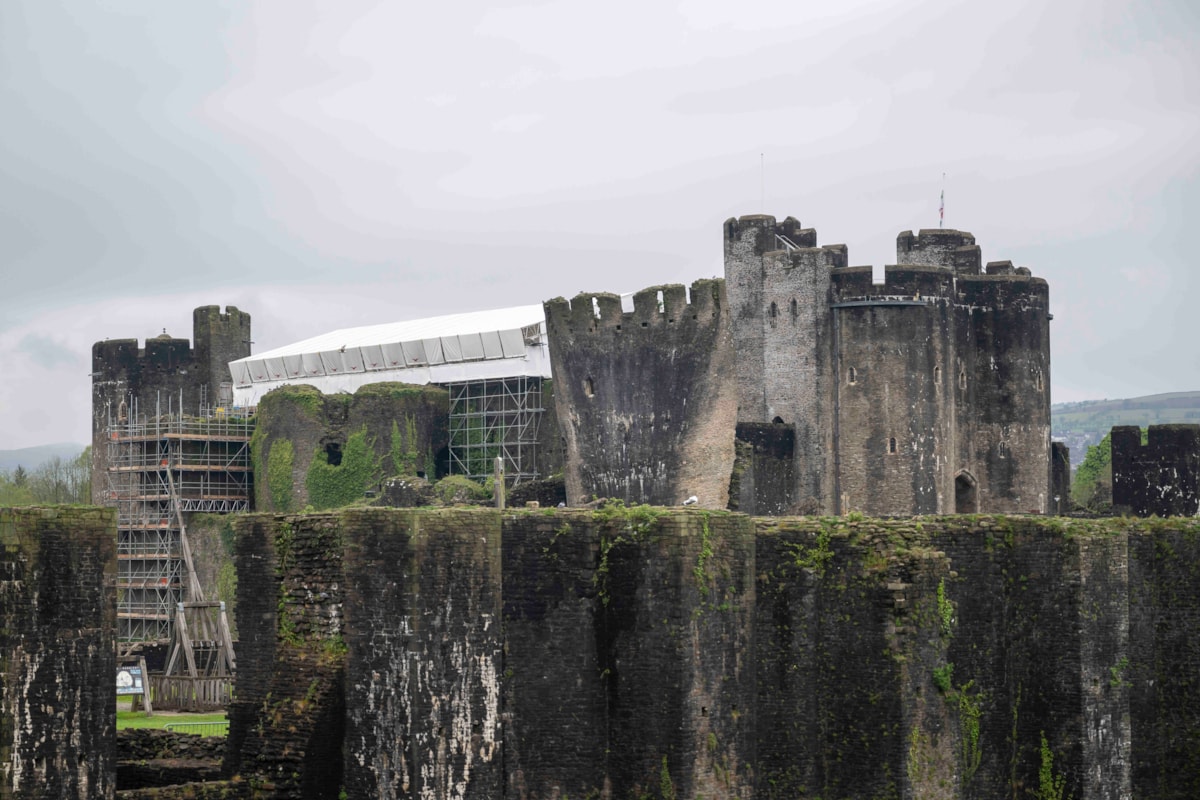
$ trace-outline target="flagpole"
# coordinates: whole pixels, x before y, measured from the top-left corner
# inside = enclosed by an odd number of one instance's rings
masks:
[[[939,214],[939,229],[943,228],[944,224],[945,193],[945,179],[946,173],[943,172],[942,190],[941,191]]]

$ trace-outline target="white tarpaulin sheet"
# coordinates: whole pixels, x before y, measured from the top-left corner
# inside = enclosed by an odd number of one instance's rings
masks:
[[[327,393],[356,390],[360,386],[383,381],[396,381],[415,384],[446,383],[521,376],[550,378],[543,309],[541,304],[339,330],[229,363],[235,387],[235,406],[253,406],[268,391],[286,383],[309,383]],[[531,339],[526,339],[525,331],[537,331]]]

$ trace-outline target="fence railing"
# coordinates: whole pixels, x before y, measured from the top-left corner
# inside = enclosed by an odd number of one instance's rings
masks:
[[[232,699],[233,679],[228,677],[202,677],[150,675],[153,707],[157,710],[206,711],[220,710],[226,707]]]
[[[205,737],[226,736],[228,732],[229,721],[168,723],[164,726],[165,730],[178,733]]]

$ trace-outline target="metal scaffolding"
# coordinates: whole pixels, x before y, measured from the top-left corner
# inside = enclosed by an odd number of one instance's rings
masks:
[[[122,414],[109,420],[106,433],[108,482],[105,504],[117,508],[118,542],[118,638],[121,642],[170,640],[177,610],[184,601],[203,601],[203,594],[191,562],[183,515],[187,512],[230,513],[249,509],[251,473],[249,446],[253,420],[218,416],[195,417],[169,414],[146,419],[122,404]]]
[[[507,481],[513,485],[538,478],[536,454],[539,424],[542,416],[542,378],[523,376],[444,384],[449,393],[449,470],[451,474],[462,474],[474,480],[485,480],[492,476],[495,457],[503,457]]]

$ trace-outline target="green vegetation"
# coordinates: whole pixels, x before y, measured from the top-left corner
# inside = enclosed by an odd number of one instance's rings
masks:
[[[942,636],[947,637],[951,636],[954,617],[954,604],[946,597],[945,588],[945,580],[944,578],[939,581],[936,594],[936,600]]]
[[[314,419],[320,416],[324,410],[326,396],[315,387],[305,384],[284,385],[274,390],[264,397],[260,404],[259,411],[261,415],[265,408],[276,404],[287,403],[304,411],[307,416]],[[348,395],[344,401],[350,401]],[[332,398],[339,399],[339,395]]]
[[[1090,509],[1097,509],[1106,505],[1110,506],[1112,498],[1111,451],[1111,438],[1107,433],[1097,445],[1089,447],[1086,456],[1077,468],[1071,491],[1072,501],[1078,506]]]
[[[643,505],[628,507],[621,500],[610,500],[594,512],[594,519],[601,525],[602,531],[600,539],[600,559],[593,577],[593,584],[598,588],[598,596],[603,606],[607,606],[612,599],[608,589],[609,565],[609,555],[614,548],[622,544],[636,543],[643,540],[652,529],[659,516],[670,512],[665,509]]]
[[[271,504],[277,512],[288,513],[293,511],[293,480],[292,473],[294,461],[294,450],[292,442],[287,439],[278,439],[271,445],[266,474]]]
[[[662,764],[660,774],[660,794],[661,800],[676,800],[676,792],[669,772],[667,755],[662,757]]]
[[[1071,498],[1077,506],[1096,512],[1106,512],[1112,509],[1111,433],[1104,436],[1097,445],[1089,447],[1086,455],[1076,471],[1071,490]],[[1147,441],[1147,430],[1142,428],[1141,439],[1144,445]]]
[[[1109,683],[1110,687],[1115,688],[1127,688],[1132,687],[1132,683],[1125,679],[1125,672],[1128,668],[1130,663],[1128,657],[1122,657],[1117,663],[1109,668],[1111,677]]]
[[[1151,424],[1194,423],[1200,422],[1200,391],[1160,394],[1135,398],[1055,404],[1051,409],[1052,428],[1056,436],[1064,436],[1073,433],[1092,433],[1099,435],[1106,433],[1115,425],[1136,425],[1144,428]]]
[[[830,529],[823,524],[822,530],[817,533],[814,541],[810,546],[797,542],[786,543],[785,547],[790,551],[792,562],[796,568],[813,572],[819,577],[823,577],[827,562],[834,556],[830,544],[832,535]]]
[[[76,458],[65,460],[59,456],[54,456],[30,471],[20,464],[11,472],[0,470],[0,506],[15,506],[39,504],[91,504],[91,446],[89,445]]]
[[[420,454],[417,448],[417,430],[415,417],[406,414],[403,436],[398,422],[393,419],[391,428],[390,449],[391,466],[393,470],[393,475],[410,476],[417,474]]]
[[[434,491],[439,500],[448,506],[457,502],[476,502],[486,500],[492,496],[492,492],[486,487],[462,475],[451,475],[442,479],[435,484]]]
[[[932,675],[933,681],[938,690],[944,694],[948,694],[952,688],[953,663],[947,662],[947,663],[932,670]]]
[[[467,474],[480,475],[492,474],[494,467],[494,459],[501,455],[501,444],[505,439],[506,431],[502,424],[490,430],[472,426],[472,422],[478,424],[480,405],[467,400],[464,412],[452,415],[450,422],[450,447],[459,453]]]
[[[975,775],[982,761],[982,754],[980,744],[981,722],[983,693],[970,694],[974,681],[969,681],[957,690],[957,707],[960,727],[961,743],[960,755],[962,772],[962,785],[965,787]]]
[[[329,464],[329,454],[325,451],[318,451],[314,456],[309,469],[306,481],[310,503],[316,511],[346,506],[362,498],[366,489],[379,480],[379,459],[375,456],[373,442],[368,439],[365,427],[349,436],[341,451],[341,462],[336,465]]]
[[[1069,800],[1070,796],[1065,793],[1066,776],[1055,772],[1053,764],[1054,756],[1043,731],[1041,735],[1040,751],[1039,786],[1034,792],[1035,800]]]
[[[167,724],[176,723],[203,723],[226,722],[227,718],[224,712],[204,714],[194,713],[185,714],[165,713],[157,713],[153,715],[148,715],[142,711],[125,711],[117,710],[117,730],[134,729],[163,729]]]
[[[693,572],[701,597],[707,600],[710,590],[711,576],[707,570],[707,565],[714,553],[712,545],[709,523],[709,513],[702,513],[701,546]]]

